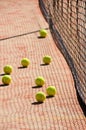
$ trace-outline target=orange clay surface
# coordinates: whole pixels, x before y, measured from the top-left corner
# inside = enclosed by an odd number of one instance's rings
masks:
[[[70,70],[63,56],[58,49],[55,44],[50,33],[49,29],[47,29],[49,35],[45,38],[39,38],[39,30],[42,28],[48,28],[48,25],[45,20],[40,10],[38,0],[0,0],[0,130],[86,130],[86,119],[80,106],[78,102],[77,96],[72,75]],[[47,98],[45,102],[40,104],[37,103],[35,97],[36,92],[41,91],[46,92],[46,88],[50,85],[56,86],[58,92],[55,97]],[[8,64],[13,65],[13,71],[11,75],[12,79],[12,83],[6,87],[2,83],[2,77],[4,74],[3,67]],[[43,76],[46,80],[45,86],[38,88],[35,84],[35,78],[38,76]],[[44,65],[42,61],[42,57],[47,54],[51,56],[53,60],[50,65]],[[27,68],[22,68],[20,62],[23,57],[26,57],[30,59],[31,63]]]

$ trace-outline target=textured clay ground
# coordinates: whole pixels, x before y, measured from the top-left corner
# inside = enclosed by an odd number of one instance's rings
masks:
[[[39,31],[41,28],[49,28],[48,25],[43,17],[39,7],[38,0],[0,0],[0,130],[80,130],[85,130],[86,126],[86,119],[78,102],[77,96],[72,75],[70,70],[63,56],[58,49],[55,44],[50,33],[49,29],[47,30],[49,35],[45,38],[39,38]],[[58,92],[55,97],[51,98],[47,98],[45,102],[41,104],[38,104],[35,99],[35,95],[37,91],[42,91],[46,93],[46,89],[48,85],[52,85],[56,86]],[[12,79],[12,83],[8,86],[3,86],[2,81],[2,77],[4,73],[2,68],[7,64],[13,65],[13,71],[11,75]],[[41,88],[37,88],[35,84],[34,79],[38,76],[43,76],[46,81],[45,85]],[[31,63],[28,68],[21,68],[20,60],[24,57],[30,58]],[[53,59],[51,65],[43,65],[42,58],[46,54],[50,55]]]

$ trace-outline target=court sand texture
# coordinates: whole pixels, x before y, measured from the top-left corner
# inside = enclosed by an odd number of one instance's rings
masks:
[[[70,70],[63,56],[58,49],[54,42],[50,33],[49,29],[47,30],[49,35],[45,38],[39,38],[39,32],[40,28],[48,28],[48,25],[43,17],[41,12],[39,6],[38,0],[20,0],[22,1],[16,0],[0,0],[0,130],[85,130],[86,126],[86,119],[80,106],[78,101],[76,92],[72,75]],[[47,98],[45,102],[41,104],[37,104],[35,97],[36,92],[41,91],[46,92],[47,85],[52,85],[56,86],[58,92],[55,97],[51,98]],[[11,75],[12,79],[12,83],[7,86],[3,86],[2,81],[2,77],[4,73],[2,68],[7,64],[13,65],[13,71]],[[38,76],[43,76],[46,80],[45,86],[38,88],[36,86],[34,80]],[[46,54],[50,55],[54,61],[49,65],[43,65],[42,58]],[[30,66],[27,68],[22,68],[20,62],[23,57],[29,58],[31,62]]]

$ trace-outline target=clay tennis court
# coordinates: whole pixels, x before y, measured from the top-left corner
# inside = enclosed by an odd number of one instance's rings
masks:
[[[81,108],[78,100],[76,91],[72,74],[68,65],[66,61],[54,42],[50,32],[49,27],[44,18],[40,10],[38,0],[20,0],[22,1],[16,0],[0,0],[0,130],[80,130],[85,130],[86,126],[86,118]],[[37,103],[35,97],[36,92],[41,91],[46,92],[46,88],[50,85],[56,86],[57,90],[56,96],[51,98],[46,98],[46,102],[39,104]],[[3,68],[7,64],[13,65],[13,71],[11,75],[12,79],[12,83],[6,87],[2,83],[2,76],[4,75]],[[35,78],[38,76],[42,76],[45,78],[46,82],[44,86],[39,88],[35,86]],[[31,62],[30,66],[27,68],[22,68],[20,62],[23,57],[29,58]],[[44,65],[42,61],[42,57],[47,54],[50,55],[53,59],[50,65]],[[48,36],[45,38],[39,38],[39,30],[44,27],[48,32]]]

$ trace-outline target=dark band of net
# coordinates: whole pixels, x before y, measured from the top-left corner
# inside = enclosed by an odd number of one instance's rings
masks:
[[[50,29],[53,37],[57,45],[63,54],[69,65],[71,69],[75,82],[75,84],[80,96],[86,105],[86,1],[84,0],[80,1],[82,0],[39,0],[40,6],[44,15],[44,16],[49,24]]]

